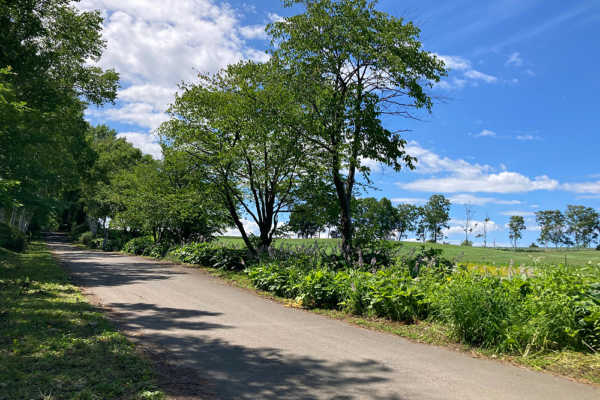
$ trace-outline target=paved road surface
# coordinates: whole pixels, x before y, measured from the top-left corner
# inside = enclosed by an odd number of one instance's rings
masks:
[[[101,303],[115,311],[125,331],[141,343],[152,345],[177,366],[170,379],[180,379],[181,374],[200,377],[191,379],[197,384],[201,381],[202,390],[218,399],[459,399],[518,399],[569,400],[600,399],[600,389],[547,374],[539,373],[493,361],[473,358],[467,355],[432,346],[412,343],[399,337],[366,330],[300,310],[288,308],[238,288],[232,287],[200,271],[177,266],[169,266],[142,258],[83,250],[64,243],[55,235],[48,238],[50,248],[72,272],[75,282],[97,298]],[[185,384],[178,394],[189,394],[189,398],[196,398],[186,391]]]

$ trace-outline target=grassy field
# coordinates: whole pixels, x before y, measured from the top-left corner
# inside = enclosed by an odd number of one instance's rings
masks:
[[[69,283],[65,272],[56,262],[42,244],[33,242],[25,254],[16,254],[0,248],[0,399],[163,399],[163,395],[156,387],[149,363],[136,352],[133,346],[95,309],[89,304],[75,286]]]
[[[538,249],[522,248],[524,249],[470,247],[451,245],[426,243],[425,247],[441,248],[444,252],[444,256],[460,263],[479,263],[487,265],[506,266],[512,263],[515,267],[524,266],[547,265],[565,264],[570,265],[584,265],[589,263],[600,264],[600,251],[589,249],[584,250],[576,249]],[[332,248],[338,246],[339,239],[279,239],[275,241],[275,246],[304,246],[317,244],[321,247]],[[419,249],[424,244],[411,242],[403,242],[400,251],[400,255],[408,255]],[[243,246],[242,238],[228,237],[219,238],[222,243]]]

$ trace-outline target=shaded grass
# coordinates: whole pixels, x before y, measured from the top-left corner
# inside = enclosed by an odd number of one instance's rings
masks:
[[[156,386],[149,362],[141,357],[123,335],[117,332],[114,326],[89,304],[76,287],[69,283],[67,275],[41,243],[32,243],[25,254],[16,254],[0,248],[0,399],[159,399],[164,397]]]
[[[600,263],[600,251],[592,249],[538,249],[522,248],[514,249],[510,248],[474,247],[426,243],[424,247],[443,249],[443,257],[462,263],[475,263],[493,266],[507,266],[511,264],[516,267],[522,266],[533,266],[565,264],[582,266],[590,262],[594,264]],[[285,246],[292,246],[313,245],[317,242],[320,247],[328,249],[335,249],[339,244],[339,239],[275,239],[274,247]],[[424,244],[411,242],[401,242],[400,255],[408,255],[420,248]],[[218,242],[236,246],[243,246],[242,238],[232,237],[220,237]]]

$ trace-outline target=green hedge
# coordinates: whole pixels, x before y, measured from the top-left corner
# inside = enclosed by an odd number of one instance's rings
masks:
[[[217,243],[203,242],[199,243],[191,243],[177,248],[171,251],[171,255],[185,263],[201,265],[207,267],[231,270],[243,270],[251,261],[248,256],[248,251],[244,248],[229,248]]]
[[[25,250],[27,242],[25,235],[16,229],[4,223],[0,223],[0,247],[1,247],[17,252],[21,252]]]

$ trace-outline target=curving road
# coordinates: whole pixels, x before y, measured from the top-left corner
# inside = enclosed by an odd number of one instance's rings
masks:
[[[300,310],[288,308],[238,288],[232,287],[200,271],[124,255],[83,250],[66,243],[58,236],[49,236],[48,246],[70,271],[75,282],[110,311],[109,315],[116,319],[126,334],[151,352],[161,363],[163,382],[167,391],[175,398],[258,399],[462,399],[490,399],[600,400],[599,388],[489,360],[479,359],[437,347],[413,343],[396,336],[366,330]]]

